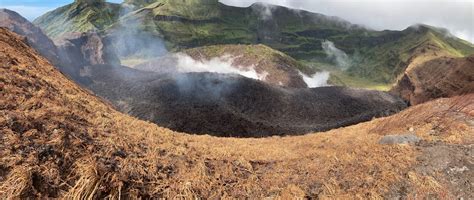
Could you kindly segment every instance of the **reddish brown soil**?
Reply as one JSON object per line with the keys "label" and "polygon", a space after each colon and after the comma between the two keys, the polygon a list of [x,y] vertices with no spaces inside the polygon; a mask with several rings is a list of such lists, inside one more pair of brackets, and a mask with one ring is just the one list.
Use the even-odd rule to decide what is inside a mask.
{"label": "reddish brown soil", "polygon": [[402,78],[398,82],[391,90],[391,93],[398,95],[413,105],[415,105],[429,101],[437,98],[446,97],[450,97],[474,92],[474,56],[462,58],[440,57],[431,59],[409,67]]}
{"label": "reddish brown soil", "polygon": [[[438,100],[415,106],[393,116],[327,132],[302,136],[253,139],[219,138],[208,136],[195,136],[177,133],[117,112],[111,106],[70,81],[33,50],[18,36],[0,27],[0,198],[118,199],[179,198],[250,198],[254,199],[273,198],[291,199],[295,198],[346,199],[407,198],[472,199],[472,145],[474,141],[474,94]],[[406,134],[408,131],[418,136],[422,142],[410,145],[380,145],[379,140],[385,135]]]}

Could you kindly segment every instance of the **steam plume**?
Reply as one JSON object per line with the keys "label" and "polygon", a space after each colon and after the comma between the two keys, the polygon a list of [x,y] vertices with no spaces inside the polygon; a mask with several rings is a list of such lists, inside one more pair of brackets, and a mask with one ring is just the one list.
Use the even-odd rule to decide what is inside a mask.
{"label": "steam plume", "polygon": [[303,78],[303,79],[308,86],[310,88],[314,88],[328,86],[328,83],[327,83],[330,76],[330,73],[326,71],[321,71],[323,72],[318,72],[310,76],[307,75],[300,72],[300,74]]}
{"label": "steam plume", "polygon": [[224,55],[220,57],[212,58],[208,60],[203,59],[201,60],[197,60],[186,54],[182,53],[177,53],[175,54],[170,54],[161,58],[155,61],[139,65],[138,64],[138,68],[142,70],[151,71],[162,73],[179,73],[202,72],[207,72],[225,74],[237,74],[245,77],[254,79],[264,81],[269,74],[266,72],[259,73],[256,71],[254,66],[237,66],[233,65],[235,57],[228,55]]}
{"label": "steam plume", "polygon": [[253,10],[258,13],[258,14],[260,18],[261,19],[265,21],[271,20],[273,17],[273,13],[274,5],[269,4],[265,3],[255,3],[252,7]]}
{"label": "steam plume", "polygon": [[113,45],[116,53],[121,59],[120,60],[133,58],[134,59],[144,60],[148,59],[162,56],[168,54],[164,41],[159,37],[147,31],[143,31],[139,25],[143,24],[140,19],[127,17],[127,14],[134,9],[132,5],[124,4],[121,11],[121,17],[119,21],[119,25],[113,31],[111,38],[112,38],[111,44]]}
{"label": "steam plume", "polygon": [[335,62],[336,65],[343,70],[345,70],[349,68],[351,64],[351,61],[348,55],[343,51],[335,47],[334,43],[328,40],[326,40],[322,43],[322,47],[325,52],[326,53],[328,58],[334,62]]}

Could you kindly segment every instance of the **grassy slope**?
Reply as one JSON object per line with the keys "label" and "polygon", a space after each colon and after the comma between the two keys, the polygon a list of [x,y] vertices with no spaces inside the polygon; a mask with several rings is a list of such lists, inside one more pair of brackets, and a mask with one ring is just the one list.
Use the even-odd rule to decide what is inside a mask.
{"label": "grassy slope", "polygon": [[[441,55],[464,56],[474,53],[474,47],[470,43],[451,37],[446,37],[443,30],[423,25],[416,27],[409,28],[403,31],[374,31],[359,27],[335,17],[331,17],[299,10],[294,10],[282,7],[262,4],[255,4],[247,8],[241,8],[223,5],[215,0],[201,0],[183,1],[159,0],[149,4],[144,1],[129,1],[128,3],[139,5],[135,11],[125,16],[126,20],[139,19],[140,28],[165,39],[170,49],[177,50],[217,44],[256,44],[260,43],[281,51],[299,60],[304,61],[317,68],[325,68],[333,72],[333,82],[342,85],[385,89],[389,88],[404,71],[411,61],[418,56],[423,56],[427,53],[419,51],[427,48],[431,56],[437,52]],[[346,71],[339,71],[327,57],[320,44],[325,40],[333,41],[337,47],[347,53],[352,59],[352,67]],[[46,29],[52,36],[70,29],[58,29],[58,22],[46,26],[53,20],[43,20],[55,15],[62,16],[66,6],[35,20]],[[76,30],[85,30],[90,29],[89,23],[77,25]],[[262,12],[272,13],[272,18],[262,16]]]}
{"label": "grassy slope", "polygon": [[[448,173],[451,166],[462,166],[457,160],[467,160],[469,144],[473,144],[472,125],[466,122],[472,119],[473,95],[441,100],[413,107],[396,115],[353,126],[323,133],[294,137],[276,137],[260,139],[217,138],[209,136],[194,136],[177,133],[130,117],[115,111],[106,103],[74,84],[25,44],[21,38],[13,35],[4,29],[0,29],[0,79],[3,85],[0,101],[0,170],[0,196],[8,198],[30,198],[89,199],[118,198],[129,199],[158,197],[191,199],[223,197],[246,198],[277,198],[288,199],[297,197],[354,199],[361,198],[394,198],[399,195],[411,198],[441,198],[456,199],[456,193],[465,191],[464,197],[469,194],[468,188],[458,189],[453,180],[467,181],[469,177],[462,174],[454,178]],[[410,128],[424,141],[417,145],[381,145],[377,142],[385,135],[405,133]],[[438,159],[447,162],[445,169],[433,161]],[[446,154],[446,148],[454,149],[452,154]],[[431,134],[430,130],[435,130],[437,134]],[[438,157],[432,158],[430,153]]]}
{"label": "grassy slope", "polygon": [[104,29],[116,22],[119,16],[120,10],[120,5],[118,4],[99,2],[91,2],[93,3],[83,2],[76,2],[59,8],[49,12],[35,19],[33,23],[43,29],[44,32],[51,38],[59,37],[61,34],[71,32],[76,32],[99,31]]}
{"label": "grassy slope", "polygon": [[292,67],[297,69],[308,74],[314,73],[315,71],[307,65],[302,62],[296,60],[282,52],[273,49],[265,45],[213,45],[201,47],[188,49],[183,52],[190,55],[197,54],[201,54],[207,59],[219,57],[226,55],[230,55],[236,57],[243,57],[247,59],[251,59],[250,63],[257,64],[269,62],[283,62],[279,64],[285,63]]}
{"label": "grassy slope", "polygon": [[[129,16],[143,19],[147,27],[154,27],[174,48],[188,48],[206,45],[221,44],[243,44],[262,43],[287,54],[300,60],[305,60],[318,68],[325,68],[333,72],[334,83],[359,87],[366,87],[387,90],[403,72],[411,60],[418,56],[424,56],[426,52],[417,52],[416,49],[429,48],[430,53],[436,52],[440,55],[463,56],[474,54],[474,47],[467,42],[451,37],[446,37],[442,30],[424,25],[409,28],[403,31],[373,31],[358,27],[336,18],[312,13],[273,6],[269,8],[273,15],[271,19],[266,19],[260,16],[260,11],[265,9],[263,4],[255,4],[248,8],[240,8],[232,7],[221,4],[200,4],[196,7],[181,4],[177,5],[169,2],[161,2],[147,6],[150,10],[138,12]],[[320,46],[325,39],[335,42],[336,46],[349,54],[352,59],[352,67],[346,71],[339,71],[326,59],[326,55]],[[209,12],[199,12],[205,10]]]}
{"label": "grassy slope", "polygon": [[448,55],[457,57],[470,55],[474,53],[474,48],[471,44],[466,44],[459,40],[452,38],[445,37],[434,29],[426,26],[421,26],[417,28],[410,28],[398,33],[393,32],[387,34],[400,34],[398,38],[394,40],[385,42],[367,45],[361,45],[354,60],[354,66],[348,70],[349,74],[361,77],[366,77],[377,82],[388,83],[395,81],[398,76],[403,73],[405,69],[415,58],[427,56],[435,56]]}

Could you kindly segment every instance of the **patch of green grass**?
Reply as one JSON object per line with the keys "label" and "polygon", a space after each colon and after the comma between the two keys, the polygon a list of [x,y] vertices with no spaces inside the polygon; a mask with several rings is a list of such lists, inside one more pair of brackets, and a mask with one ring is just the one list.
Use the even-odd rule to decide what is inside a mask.
{"label": "patch of green grass", "polygon": [[[382,88],[386,85],[393,83],[404,71],[411,58],[421,56],[418,50],[424,49],[438,53],[454,56],[466,56],[474,53],[474,46],[468,42],[449,36],[440,29],[424,25],[408,28],[402,31],[374,31],[359,27],[339,19],[304,11],[297,11],[282,7],[275,7],[271,9],[274,14],[271,19],[266,19],[261,16],[262,7],[257,4],[247,8],[242,8],[227,6],[215,0],[188,0],[184,1],[172,0],[138,0],[137,5],[144,6],[125,16],[126,19],[141,19],[139,27],[165,39],[167,47],[174,51],[204,46],[228,44],[263,44],[269,47],[282,52],[298,60],[312,60],[318,62],[326,62],[326,55],[321,46],[323,40],[329,40],[335,43],[336,47],[347,53],[351,59],[351,67],[346,71],[340,74],[334,73],[347,84],[357,86]],[[47,14],[34,21],[51,36],[55,37],[65,32],[97,30],[107,30],[118,19],[117,14],[120,6],[116,4],[101,4],[85,6],[75,3],[58,9]],[[258,53],[265,57],[265,52]]]}
{"label": "patch of green grass", "polygon": [[330,72],[330,77],[328,81],[329,84],[339,86],[345,86],[350,87],[367,89],[383,91],[387,91],[391,89],[392,85],[393,84],[387,83],[376,82],[365,78],[353,76],[346,71],[340,69],[336,66],[332,64],[328,63],[309,61],[299,61],[304,65],[320,71],[326,71]]}
{"label": "patch of green grass", "polygon": [[77,32],[100,31],[105,29],[110,26],[118,20],[120,9],[120,5],[111,3],[99,2],[93,4],[89,4],[84,2],[75,2],[47,13],[34,20],[33,23],[40,27],[49,37],[54,38],[58,37],[65,33],[73,32]]}
{"label": "patch of green grass", "polygon": [[336,71],[338,70],[334,71],[331,71],[331,75],[329,81],[330,84],[357,88],[372,89],[370,90],[388,91],[392,88],[392,84],[375,82],[364,78],[356,77],[347,74],[342,71]]}

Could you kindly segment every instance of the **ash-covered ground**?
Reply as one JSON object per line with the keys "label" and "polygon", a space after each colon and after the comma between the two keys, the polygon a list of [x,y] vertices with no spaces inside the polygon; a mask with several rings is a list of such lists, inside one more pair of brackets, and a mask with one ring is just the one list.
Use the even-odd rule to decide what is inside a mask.
{"label": "ash-covered ground", "polygon": [[354,124],[370,120],[374,117],[384,116],[398,112],[406,107],[405,103],[400,99],[383,92],[339,87],[304,88],[284,88],[234,74],[202,73],[184,73],[160,74],[149,72],[144,72],[124,67],[114,67],[106,65],[96,65],[84,69],[82,76],[90,79],[84,85],[99,95],[109,100],[121,111],[137,117],[177,131],[196,134],[209,134],[226,137],[262,137],[276,135],[298,135],[316,131],[322,131]]}

